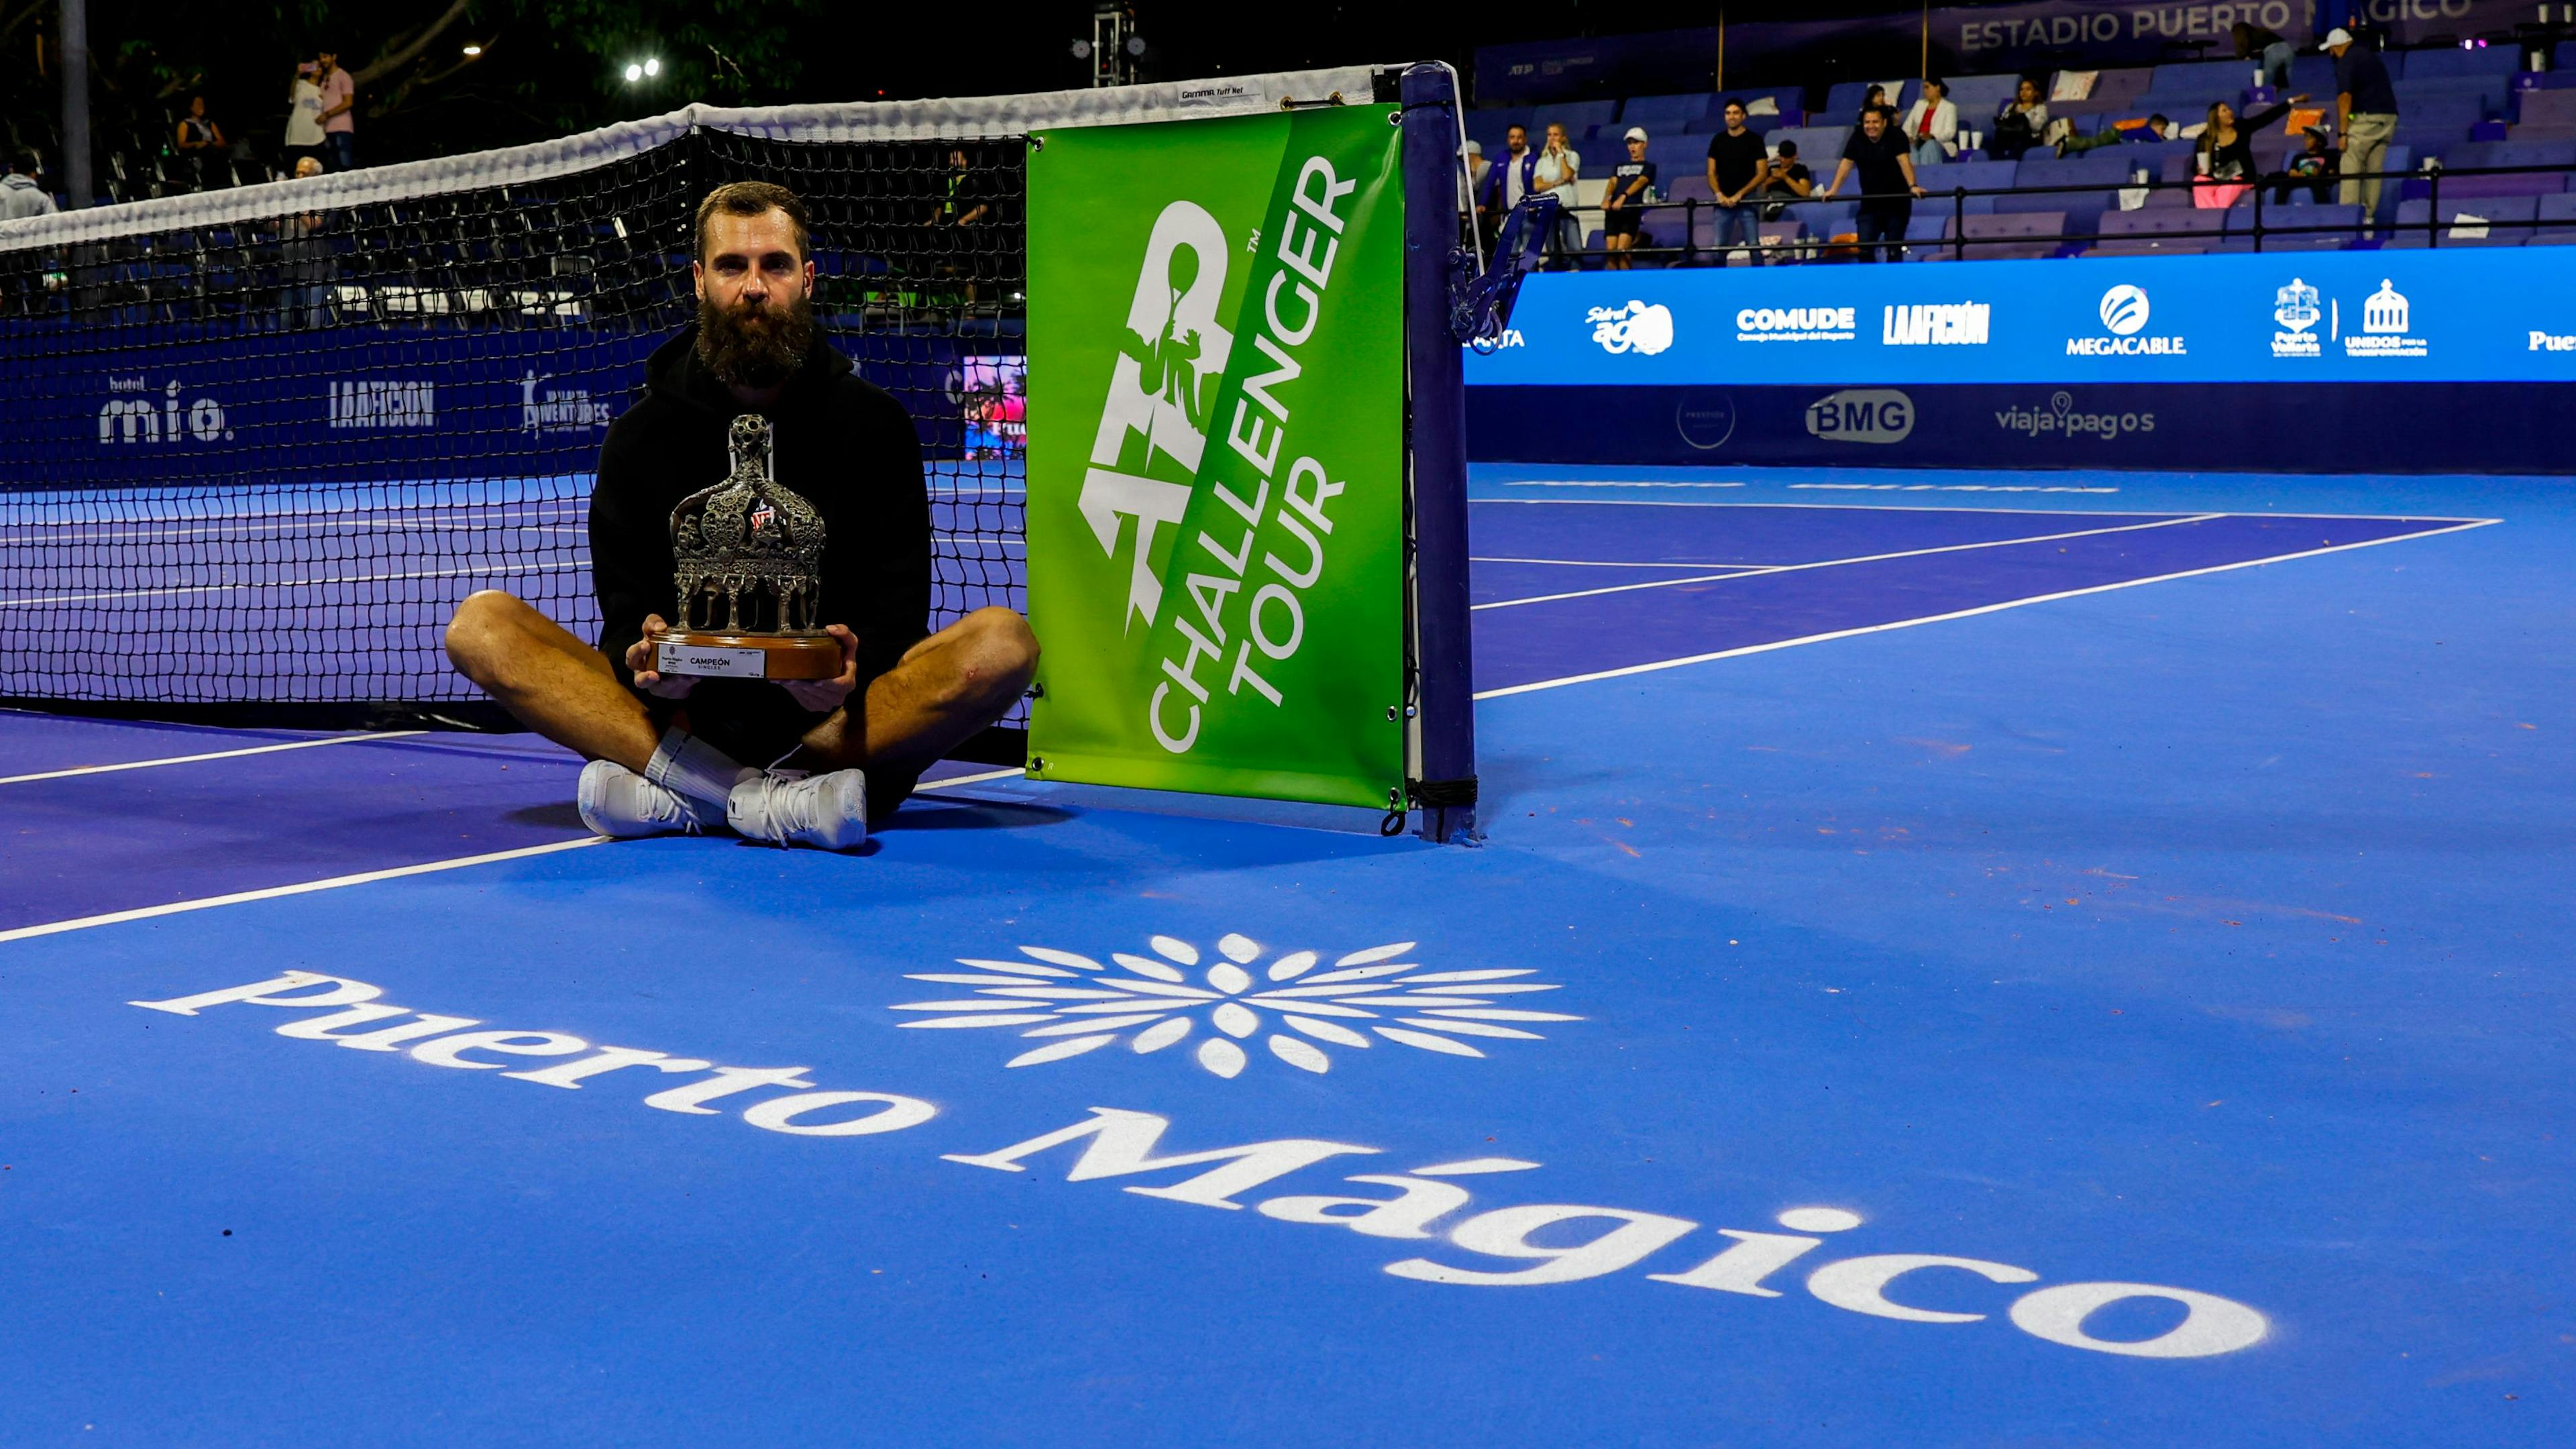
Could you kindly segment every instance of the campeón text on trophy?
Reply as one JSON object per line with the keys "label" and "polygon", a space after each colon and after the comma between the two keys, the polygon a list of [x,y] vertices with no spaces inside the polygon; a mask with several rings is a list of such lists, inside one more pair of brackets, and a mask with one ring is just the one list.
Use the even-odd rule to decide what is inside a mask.
{"label": "campe\u00f3n text on trophy", "polygon": [[727,478],[680,501],[670,517],[680,618],[655,638],[656,671],[668,675],[794,680],[829,679],[842,671],[841,645],[819,625],[820,562],[825,540],[825,522],[808,501],[773,481],[770,424],[760,415],[744,414],[732,422],[728,439],[733,468]]}

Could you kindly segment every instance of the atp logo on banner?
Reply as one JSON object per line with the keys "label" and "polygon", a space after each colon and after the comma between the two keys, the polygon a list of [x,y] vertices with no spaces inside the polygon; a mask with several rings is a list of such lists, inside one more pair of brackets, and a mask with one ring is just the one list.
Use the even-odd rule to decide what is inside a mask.
{"label": "atp logo on banner", "polygon": [[[1157,470],[1194,479],[1204,452],[1207,420],[1233,351],[1234,335],[1216,320],[1227,280],[1230,250],[1223,229],[1206,209],[1187,199],[1167,204],[1156,221],[1139,268],[1109,386],[1077,506],[1105,554],[1116,557],[1124,518],[1136,520],[1134,552],[1127,598],[1127,620],[1155,623],[1163,588],[1152,559],[1157,531],[1180,523],[1191,495],[1191,483],[1152,476]],[[1121,471],[1133,437],[1145,441],[1133,471]]]}

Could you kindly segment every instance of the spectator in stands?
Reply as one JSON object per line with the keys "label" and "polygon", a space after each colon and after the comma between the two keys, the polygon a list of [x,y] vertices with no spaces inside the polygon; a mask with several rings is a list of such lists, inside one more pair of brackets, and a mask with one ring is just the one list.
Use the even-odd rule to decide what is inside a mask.
{"label": "spectator in stands", "polygon": [[337,65],[336,50],[323,49],[317,57],[317,83],[322,104],[318,116],[325,134],[329,169],[336,171],[354,170],[357,166],[354,136],[354,79]]}
{"label": "spectator in stands", "polygon": [[2339,26],[2328,33],[2324,48],[2336,58],[2338,145],[2342,153],[2340,195],[2342,204],[2363,206],[2363,235],[2370,236],[2382,189],[2381,178],[2356,174],[2384,171],[2387,147],[2398,123],[2397,102],[2386,66],[2375,51],[2356,47],[2351,32]]}
{"label": "spectator in stands", "polygon": [[1534,189],[1537,154],[1530,149],[1525,126],[1514,124],[1506,130],[1506,156],[1490,168],[1484,206],[1491,217],[1493,226],[1499,229],[1503,218]]}
{"label": "spectator in stands", "polygon": [[1884,109],[1889,105],[1884,85],[1872,84],[1865,93],[1858,116],[1854,117],[1856,126],[1861,118],[1874,111]]}
{"label": "spectator in stands", "polygon": [[1459,188],[1458,201],[1463,237],[1465,227],[1472,225],[1480,238],[1486,234],[1487,222],[1486,190],[1492,166],[1484,157],[1481,142],[1471,139],[1465,142]]}
{"label": "spectator in stands", "polygon": [[285,124],[282,160],[292,171],[303,157],[320,157],[325,147],[325,134],[320,117],[322,106],[321,92],[317,82],[318,64],[311,60],[298,61],[289,92],[290,110]]}
{"label": "spectator in stands", "polygon": [[2287,114],[2293,106],[2307,102],[2309,97],[2303,94],[2240,119],[2227,101],[2211,104],[2203,131],[2195,147],[2195,173],[2200,178],[2221,183],[2252,183],[2260,173],[2253,149],[2253,139],[2263,128]]}
{"label": "spectator in stands", "polygon": [[1768,165],[1762,193],[1766,201],[1762,216],[1767,220],[1777,220],[1788,210],[1788,201],[1809,197],[1813,191],[1812,172],[1800,161],[1797,142],[1783,138]]}
{"label": "spectator in stands", "polygon": [[1941,164],[1955,154],[1958,117],[1955,104],[1948,100],[1945,82],[1926,79],[1922,97],[1907,112],[1903,126],[1903,134],[1916,165]]}
{"label": "spectator in stands", "polygon": [[2150,115],[2143,127],[2125,128],[2107,126],[2092,136],[2070,136],[2058,143],[2057,152],[2061,157],[2130,141],[2160,141],[2172,138],[2173,124],[2162,112]]}
{"label": "spectator in stands", "polygon": [[191,97],[187,113],[177,122],[174,145],[193,174],[194,189],[204,190],[218,184],[229,184],[229,175],[223,164],[222,153],[228,144],[219,125],[210,117],[205,97],[201,94]]}
{"label": "spectator in stands", "polygon": [[8,221],[54,213],[58,209],[52,197],[37,180],[41,170],[41,161],[34,149],[21,147],[10,152],[5,174],[0,174],[0,221]]}
{"label": "spectator in stands", "polygon": [[[327,237],[330,219],[320,211],[305,211],[284,218],[279,226],[281,277],[286,296],[284,325],[318,331],[331,321],[330,286],[333,275],[332,245]],[[325,169],[321,158],[309,154],[296,160],[296,179],[319,177]]]}
{"label": "spectator in stands", "polygon": [[1605,246],[1609,254],[1604,267],[1610,270],[1631,270],[1632,260],[1629,254],[1638,242],[1642,208],[1656,180],[1656,167],[1646,157],[1648,134],[1643,128],[1631,127],[1624,136],[1627,158],[1614,167],[1603,198]]}
{"label": "spectator in stands", "polygon": [[1573,267],[1573,254],[1582,250],[1583,230],[1571,211],[1577,200],[1576,185],[1580,179],[1580,155],[1570,145],[1564,124],[1552,122],[1547,127],[1545,145],[1534,166],[1528,188],[1535,194],[1557,194],[1560,207],[1555,227],[1562,268]]}
{"label": "spectator in stands", "polygon": [[1821,195],[1829,200],[1857,170],[1862,197],[1856,221],[1856,239],[1860,244],[1860,261],[1882,261],[1876,244],[1885,242],[1887,261],[1898,261],[1911,214],[1911,199],[1926,194],[1917,182],[1912,155],[1894,123],[1893,108],[1883,107],[1863,113],[1859,127],[1849,140],[1832,180]]}
{"label": "spectator in stands", "polygon": [[1768,156],[1763,138],[1746,127],[1747,109],[1739,99],[1728,97],[1722,108],[1724,130],[1712,136],[1706,155],[1706,180],[1714,198],[1717,265],[1731,265],[1733,246],[1743,246],[1753,264],[1760,265],[1759,204],[1747,204],[1747,198],[1758,190],[1768,174]]}
{"label": "spectator in stands", "polygon": [[970,226],[991,220],[992,203],[962,148],[951,148],[940,201],[931,219],[934,225],[951,226]]}
{"label": "spectator in stands", "polygon": [[2238,21],[2230,28],[2236,59],[2256,61],[2260,69],[2260,84],[2276,88],[2288,85],[2294,48],[2282,35],[2268,29]]}
{"label": "spectator in stands", "polygon": [[1990,158],[2003,160],[2016,160],[2038,143],[2049,126],[2049,112],[2036,80],[2025,77],[2018,82],[2014,98],[2004,103],[1995,118],[1994,129],[1984,148]]}
{"label": "spectator in stands", "polygon": [[2293,186],[2306,186],[2314,203],[2325,204],[2335,188],[2339,157],[2328,134],[2323,128],[2312,126],[2305,129],[2305,149],[2290,160],[2274,192],[2275,203],[2287,205]]}

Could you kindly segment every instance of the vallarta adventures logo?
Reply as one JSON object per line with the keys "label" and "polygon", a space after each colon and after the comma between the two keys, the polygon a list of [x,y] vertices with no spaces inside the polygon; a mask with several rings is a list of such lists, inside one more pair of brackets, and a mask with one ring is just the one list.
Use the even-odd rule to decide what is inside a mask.
{"label": "vallarta adventures logo", "polygon": [[613,419],[613,410],[605,400],[595,399],[589,389],[544,387],[547,376],[530,370],[522,378],[521,423],[523,431],[537,435],[585,434],[607,426]]}
{"label": "vallarta adventures logo", "polygon": [[2185,339],[2178,335],[2145,335],[2145,330],[2153,312],[2146,290],[2132,284],[2119,284],[2106,291],[2096,309],[2105,335],[2068,338],[2066,356],[2104,357],[2156,355],[2187,355]]}

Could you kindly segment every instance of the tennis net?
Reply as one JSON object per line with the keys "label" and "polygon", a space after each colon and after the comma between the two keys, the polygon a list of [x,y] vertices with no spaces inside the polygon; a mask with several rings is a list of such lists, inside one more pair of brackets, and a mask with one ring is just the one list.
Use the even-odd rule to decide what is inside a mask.
{"label": "tennis net", "polygon": [[315,727],[426,722],[495,727],[505,717],[446,664],[440,634],[457,601],[478,588],[507,588],[587,640],[598,634],[585,526],[600,438],[639,392],[645,355],[695,315],[688,265],[695,202],[727,180],[771,180],[802,195],[813,216],[818,325],[867,378],[903,401],[919,431],[932,510],[935,628],[988,603],[1024,608],[1025,136],[1038,126],[1193,117],[1275,108],[1282,97],[1368,86],[1367,72],[1315,72],[1192,88],[1168,85],[985,100],[724,111],[698,107],[545,145],[86,211],[0,226],[0,703],[98,713]]}

